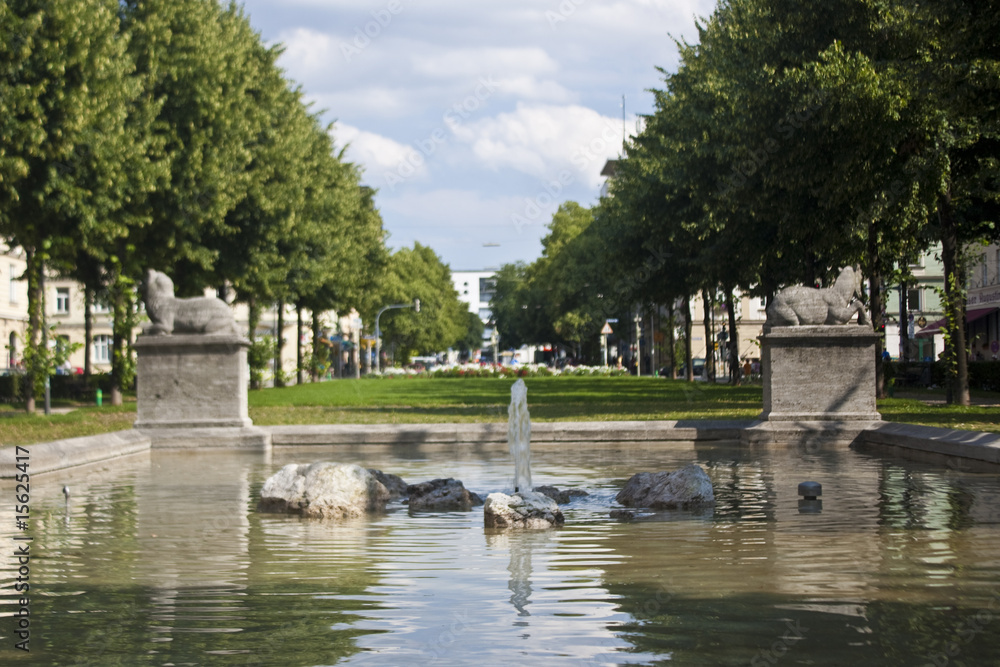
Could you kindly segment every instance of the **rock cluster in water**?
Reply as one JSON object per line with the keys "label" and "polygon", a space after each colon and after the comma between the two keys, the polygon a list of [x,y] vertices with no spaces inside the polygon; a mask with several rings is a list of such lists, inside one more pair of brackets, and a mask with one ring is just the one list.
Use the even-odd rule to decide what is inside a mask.
{"label": "rock cluster in water", "polygon": [[482,505],[483,501],[478,495],[467,490],[461,482],[452,478],[431,480],[427,482],[406,486],[410,511],[467,511],[475,506]]}
{"label": "rock cluster in water", "polygon": [[616,497],[617,502],[628,507],[638,507],[654,509],[695,509],[714,505],[714,491],[707,473],[698,464],[691,464],[673,472],[644,472],[633,475]]}
{"label": "rock cluster in water", "polygon": [[383,511],[391,495],[388,489],[369,471],[359,465],[319,462],[311,464],[289,464],[267,479],[262,489],[259,507],[262,511],[295,512],[307,517],[339,519],[357,517],[370,513]]}
{"label": "rock cluster in water", "polygon": [[319,462],[311,464],[289,464],[267,479],[262,489],[258,508],[262,511],[299,513],[307,517],[340,519],[356,517],[383,511],[390,500],[404,499],[412,511],[467,511],[484,503],[478,495],[467,490],[461,481],[449,478],[409,485],[399,476],[374,469],[366,469],[358,465]]}
{"label": "rock cluster in water", "polygon": [[564,523],[564,517],[556,502],[547,495],[531,491],[509,495],[502,493],[492,493],[488,495],[484,505],[484,523],[487,528],[524,528],[531,529],[546,528]]}
{"label": "rock cluster in water", "polygon": [[558,504],[566,504],[579,497],[584,497],[589,495],[587,492],[579,489],[570,489],[562,490],[557,487],[549,485],[544,485],[533,487],[535,492],[548,496]]}
{"label": "rock cluster in water", "polygon": [[377,480],[383,484],[390,493],[390,500],[394,500],[406,497],[408,485],[401,477],[375,469],[368,469],[368,472],[372,474]]}
{"label": "rock cluster in water", "polygon": [[[263,511],[299,513],[306,517],[344,519],[384,511],[389,500],[404,499],[411,511],[467,511],[478,505],[484,505],[484,523],[487,528],[497,529],[546,528],[563,524],[565,519],[558,505],[588,494],[578,489],[561,490],[550,485],[511,494],[491,493],[484,502],[478,495],[466,489],[462,482],[452,478],[440,479],[409,485],[398,476],[351,464],[319,462],[311,464],[289,464],[267,479],[262,489],[259,509]],[[617,495],[615,501],[629,508],[697,510],[711,508],[715,501],[711,482],[705,471],[696,463],[672,472],[644,472],[633,475]],[[611,512],[613,518],[634,518],[634,511],[618,509]]]}

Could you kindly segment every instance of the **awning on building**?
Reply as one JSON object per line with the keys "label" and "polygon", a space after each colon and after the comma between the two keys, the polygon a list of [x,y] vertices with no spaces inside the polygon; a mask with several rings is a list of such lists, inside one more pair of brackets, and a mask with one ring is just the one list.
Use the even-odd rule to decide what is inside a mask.
{"label": "awning on building", "polygon": [[[942,318],[930,324],[915,334],[916,337],[931,337],[937,334],[942,333],[946,325],[947,318]],[[966,311],[966,324],[969,324],[998,310],[997,306],[983,308],[970,310]]]}

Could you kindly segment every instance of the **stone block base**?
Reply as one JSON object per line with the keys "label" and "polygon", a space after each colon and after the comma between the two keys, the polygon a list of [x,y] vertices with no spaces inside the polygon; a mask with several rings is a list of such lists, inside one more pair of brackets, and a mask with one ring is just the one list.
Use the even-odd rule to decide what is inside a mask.
{"label": "stone block base", "polygon": [[265,451],[269,451],[271,447],[271,438],[270,433],[258,427],[213,427],[201,428],[197,427],[179,428],[147,428],[137,429],[150,440],[152,449],[197,449],[232,448]]}
{"label": "stone block base", "polygon": [[776,327],[760,337],[763,375],[763,410],[760,420],[771,422],[875,422],[881,419],[876,407],[875,384],[875,352],[876,334],[868,327],[855,325]]}
{"label": "stone block base", "polygon": [[759,421],[742,431],[739,440],[744,446],[766,446],[773,445],[793,447],[805,453],[814,453],[832,447],[839,449],[857,443],[866,430],[878,422],[858,420],[844,421],[825,420],[821,421]]}
{"label": "stone block base", "polygon": [[135,428],[142,431],[206,429],[245,429],[253,426],[248,414],[247,400],[249,376],[246,354],[249,342],[242,337],[227,334],[223,335],[140,335],[135,344],[137,355],[137,417]]}

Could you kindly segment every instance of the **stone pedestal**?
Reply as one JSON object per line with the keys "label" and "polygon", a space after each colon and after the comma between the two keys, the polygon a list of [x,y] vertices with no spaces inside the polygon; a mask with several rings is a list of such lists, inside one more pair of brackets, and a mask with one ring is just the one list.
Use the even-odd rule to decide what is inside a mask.
{"label": "stone pedestal", "polygon": [[134,343],[137,354],[137,419],[133,427],[150,435],[153,447],[197,447],[228,446],[266,448],[271,443],[267,433],[254,427],[249,417],[247,400],[249,377],[247,358],[248,340],[236,335],[222,334],[218,335],[142,335]]}
{"label": "stone pedestal", "polygon": [[763,410],[760,419],[770,421],[877,421],[881,419],[876,407],[875,348],[877,336],[869,327],[854,325],[776,327],[761,336],[763,383]]}
{"label": "stone pedestal", "polygon": [[778,444],[799,447],[806,453],[815,453],[828,446],[838,447],[851,444],[868,428],[882,420],[876,408],[875,349],[876,335],[868,326],[850,325],[831,325],[775,327],[760,337],[763,379],[763,409],[759,422],[741,432],[740,441],[747,445]]}

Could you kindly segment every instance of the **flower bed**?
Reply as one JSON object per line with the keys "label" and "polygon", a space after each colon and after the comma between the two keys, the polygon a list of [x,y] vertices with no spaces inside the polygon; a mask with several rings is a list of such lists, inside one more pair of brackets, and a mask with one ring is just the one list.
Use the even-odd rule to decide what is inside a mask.
{"label": "flower bed", "polygon": [[621,376],[628,375],[628,370],[610,367],[568,366],[562,369],[554,369],[541,364],[495,365],[463,364],[439,366],[430,371],[424,370],[400,368],[385,368],[381,374],[369,374],[363,377],[375,379],[390,378],[410,378],[414,377],[431,378],[459,378],[463,377],[480,378],[513,378],[567,376]]}

